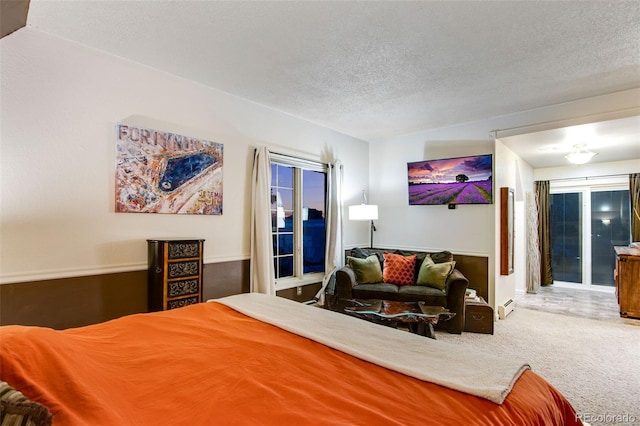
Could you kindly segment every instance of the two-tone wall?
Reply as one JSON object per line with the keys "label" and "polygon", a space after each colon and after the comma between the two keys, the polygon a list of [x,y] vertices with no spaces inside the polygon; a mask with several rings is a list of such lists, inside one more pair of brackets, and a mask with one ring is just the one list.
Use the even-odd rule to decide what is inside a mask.
{"label": "two-tone wall", "polygon": [[[640,104],[637,90],[502,116],[368,143],[221,92],[27,27],[0,40],[0,323],[34,323],[64,327],[99,321],[146,310],[146,238],[205,238],[205,298],[218,297],[248,290],[250,191],[250,175],[254,148],[264,144],[278,151],[320,161],[341,160],[344,165],[344,205],[360,204],[362,189],[381,210],[373,245],[430,251],[448,250],[464,255],[488,258],[488,299],[495,307],[524,285],[518,274],[502,278],[497,273],[497,204],[460,206],[453,211],[444,206],[407,206],[406,162],[487,153],[494,154],[495,187],[520,185],[523,192],[530,190],[535,172],[489,134],[494,130],[551,122],[561,126],[561,120],[607,112]],[[114,213],[115,124],[119,122],[157,129],[224,143],[224,215],[200,216]],[[369,245],[369,223],[344,221],[344,248]],[[516,271],[522,269],[525,250],[522,240],[516,246]],[[313,286],[303,289],[302,300],[315,293]],[[280,293],[288,297],[297,297],[293,288]]]}
{"label": "two-tone wall", "polygon": [[[0,322],[36,322],[66,327],[85,322],[95,322],[146,309],[146,238],[204,238],[205,298],[248,291],[248,270],[250,247],[250,181],[254,148],[264,144],[277,151],[319,161],[339,160],[344,164],[345,202],[360,202],[361,190],[368,187],[368,143],[230,95],[27,27],[0,40],[1,65],[0,226]],[[224,183],[223,212],[222,216],[114,213],[115,125],[120,122],[224,143]],[[345,243],[353,245],[366,241],[367,230],[345,226]]]}
{"label": "two-tone wall", "polygon": [[[525,195],[533,190],[533,180],[543,179],[550,173],[535,174],[535,170],[499,141],[500,136],[508,136],[584,123],[590,120],[619,118],[615,112],[640,107],[640,89],[630,90],[502,116],[372,142],[370,149],[370,173],[371,202],[379,205],[379,218],[374,239],[376,246],[432,251],[446,250],[465,255],[488,257],[488,301],[495,308],[525,289],[526,241],[524,237],[526,228]],[[408,206],[407,163],[431,159],[456,157],[492,153],[494,157],[494,205],[460,205],[453,211],[445,206]],[[500,187],[510,187],[516,190],[515,217],[515,273],[507,276],[500,275],[499,218],[499,198],[496,194]],[[619,173],[637,172],[638,159],[616,165],[609,164],[602,167],[594,165],[582,167],[581,174],[587,173],[594,176],[611,173],[612,167]],[[571,177],[576,171],[576,167],[563,167],[553,171],[553,178]],[[496,141],[494,130],[501,130]]]}

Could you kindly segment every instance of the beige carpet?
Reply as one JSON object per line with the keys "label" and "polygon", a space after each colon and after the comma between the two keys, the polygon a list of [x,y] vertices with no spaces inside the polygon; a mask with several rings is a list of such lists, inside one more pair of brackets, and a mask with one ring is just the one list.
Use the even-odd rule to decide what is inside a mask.
{"label": "beige carpet", "polygon": [[436,339],[457,344],[462,348],[476,349],[507,357],[523,358],[529,362],[533,370],[551,383],[564,394],[584,420],[593,425],[640,425],[640,320],[606,321],[539,311],[516,306],[515,310],[504,319],[495,322],[495,335],[468,333],[456,335],[438,331]]}

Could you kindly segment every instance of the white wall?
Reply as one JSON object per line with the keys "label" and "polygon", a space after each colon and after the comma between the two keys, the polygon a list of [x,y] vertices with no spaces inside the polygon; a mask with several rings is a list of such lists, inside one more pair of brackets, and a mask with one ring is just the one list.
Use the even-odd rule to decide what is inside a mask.
{"label": "white wall", "polygon": [[[205,237],[205,262],[214,262],[249,258],[249,180],[253,147],[264,144],[285,152],[327,161],[336,156],[345,164],[344,205],[361,203],[361,190],[366,189],[371,202],[381,206],[374,245],[432,250],[448,249],[458,253],[490,257],[490,295],[495,291],[495,207],[477,205],[448,210],[446,206],[407,206],[406,162],[495,152],[491,130],[543,123],[611,111],[640,103],[635,90],[423,132],[367,143],[171,75],[50,36],[26,27],[0,40],[1,89],[0,94],[0,283],[144,269],[146,265],[146,238],[183,237]],[[196,216],[114,213],[114,125],[119,121],[224,143],[224,214],[220,216]],[[344,246],[369,245],[368,223],[344,221]],[[529,180],[524,163],[516,167],[523,180]],[[498,157],[494,165],[497,176],[505,166]],[[628,167],[638,170],[637,161]],[[538,170],[534,179],[543,179]]]}
{"label": "white wall", "polygon": [[[487,131],[481,131],[472,125],[464,126],[435,130],[372,143],[370,153],[371,178],[370,182],[372,202],[379,205],[379,219],[377,223],[378,230],[374,237],[374,245],[380,247],[395,247],[408,249],[432,251],[449,250],[455,253],[489,257],[489,299],[493,300],[494,287],[492,284],[494,272],[493,260],[494,242],[494,209],[492,205],[459,205],[451,211],[446,205],[408,206],[407,163],[421,160],[456,157],[469,155],[494,154],[494,141]],[[494,171],[498,170],[498,166],[494,161]],[[494,191],[497,186],[494,181]]]}
{"label": "white wall", "polygon": [[436,251],[445,249],[477,255],[487,255],[493,250],[493,214],[491,206],[483,205],[458,205],[456,209],[450,211],[447,206],[408,206],[407,162],[481,154],[493,154],[493,140],[487,137],[483,140],[469,141],[464,138],[459,142],[453,138],[441,137],[435,131],[422,134],[398,138],[387,141],[372,143],[370,164],[371,174],[371,202],[379,205],[378,231],[374,234],[374,244],[379,247],[399,247],[409,249]]}
{"label": "white wall", "polygon": [[[361,190],[368,185],[368,143],[171,75],[51,36],[30,28],[24,28],[0,41],[2,78],[1,85],[0,218],[0,283],[146,269],[146,238],[205,238],[205,263],[249,258],[250,175],[254,147],[264,144],[276,150],[324,161],[338,158],[345,164],[345,200],[359,200]],[[224,186],[223,215],[215,216],[114,213],[115,125],[118,121],[224,143]],[[346,225],[345,239],[353,241],[368,235]]]}
{"label": "white wall", "polygon": [[[525,239],[518,236],[525,236],[525,215],[526,192],[532,190],[534,179],[539,181],[541,175],[500,143],[493,141],[493,130],[514,129],[502,132],[497,136],[506,136],[582,123],[589,117],[606,114],[608,119],[617,118],[615,112],[640,105],[637,89],[621,92],[472,122],[400,136],[371,143],[370,154],[370,200],[380,206],[380,218],[377,222],[378,230],[373,238],[375,246],[433,250],[447,249],[455,253],[484,256],[489,257],[489,303],[495,307],[513,294],[515,290],[525,288]],[[497,206],[475,205],[459,206],[454,210],[448,210],[446,206],[408,206],[406,162],[486,153],[494,153],[494,191],[505,185],[516,188],[516,274],[500,278],[498,250],[499,235]],[[582,169],[588,173],[602,173],[598,168]],[[617,173],[629,173],[619,168]]]}
{"label": "white wall", "polygon": [[[510,299],[515,301],[516,289],[526,284],[526,250],[527,246],[526,229],[526,193],[533,191],[533,183],[532,179],[533,169],[525,162],[498,140],[496,140],[496,162],[497,166],[495,177],[496,194],[494,208],[495,237],[494,254],[495,288],[494,286],[493,297],[496,306],[503,304]],[[501,254],[500,237],[501,201],[499,191],[503,187],[513,188],[515,197],[514,210],[514,273],[507,275],[500,275]]]}

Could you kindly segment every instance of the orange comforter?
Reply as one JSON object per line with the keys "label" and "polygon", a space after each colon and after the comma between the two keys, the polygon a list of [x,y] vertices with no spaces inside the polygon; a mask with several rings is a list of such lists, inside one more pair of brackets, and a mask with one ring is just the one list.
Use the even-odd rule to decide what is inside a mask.
{"label": "orange comforter", "polygon": [[298,425],[419,425],[579,425],[572,407],[557,390],[535,373],[526,370],[502,405],[410,377],[378,366],[248,317],[218,303],[203,303],[171,311],[134,315],[95,325],[61,331],[35,327],[13,326],[0,327],[0,378],[52,411],[55,425]]}

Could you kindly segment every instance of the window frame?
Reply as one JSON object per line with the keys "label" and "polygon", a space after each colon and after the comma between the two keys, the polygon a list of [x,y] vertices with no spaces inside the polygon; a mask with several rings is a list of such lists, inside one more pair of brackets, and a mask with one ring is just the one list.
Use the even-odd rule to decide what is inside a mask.
{"label": "window frame", "polygon": [[[280,278],[274,277],[275,281],[276,291],[283,290],[300,286],[322,282],[325,272],[304,273],[303,228],[303,222],[302,218],[303,210],[303,193],[302,189],[303,185],[302,175],[304,170],[320,172],[325,174],[324,212],[325,222],[325,240],[326,238],[326,219],[327,203],[326,182],[328,171],[328,165],[324,163],[272,152],[269,157],[270,163],[270,167],[275,164],[293,168],[293,209],[294,213],[293,228],[293,239],[294,243],[293,256],[293,276]],[[273,257],[273,262],[279,256],[274,250]],[[275,235],[272,230],[272,237]]]}
{"label": "window frame", "polygon": [[582,283],[577,283],[562,281],[555,281],[554,283],[561,287],[609,292],[615,292],[615,286],[610,286],[600,285],[592,282],[592,266],[591,257],[592,253],[591,232],[591,197],[593,192],[629,190],[629,182],[626,176],[621,175],[619,176],[610,176],[568,179],[562,180],[550,181],[550,194],[575,193],[582,193],[582,222],[581,226],[582,236],[582,250],[580,254],[582,260]]}

